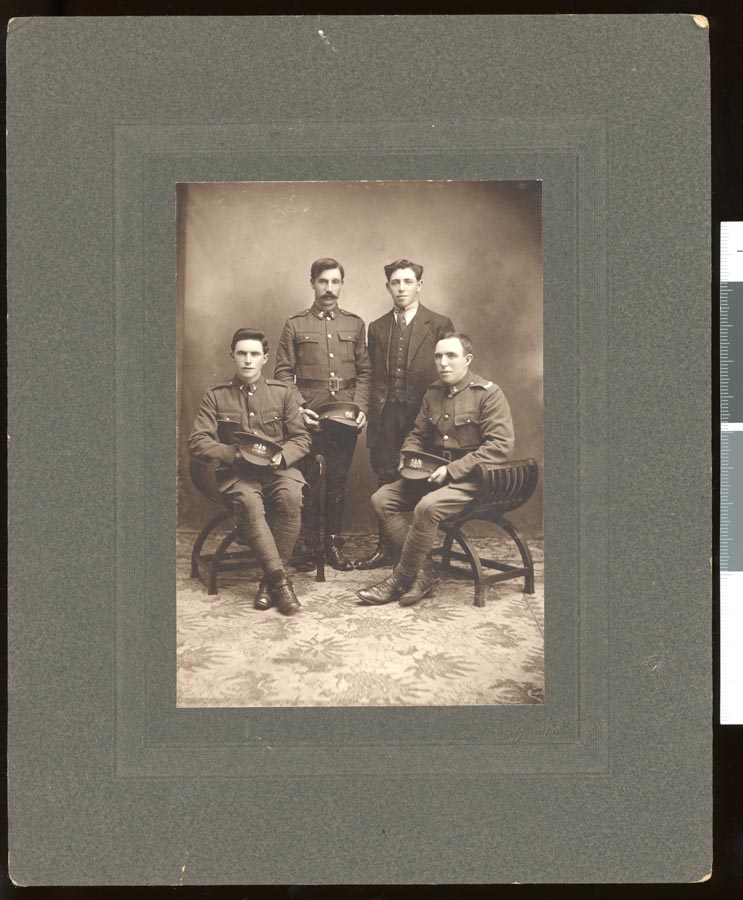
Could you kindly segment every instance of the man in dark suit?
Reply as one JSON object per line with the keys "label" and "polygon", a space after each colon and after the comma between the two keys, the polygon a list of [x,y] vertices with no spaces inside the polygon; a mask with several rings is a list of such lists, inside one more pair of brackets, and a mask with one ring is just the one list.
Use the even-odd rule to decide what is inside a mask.
{"label": "man in dark suit", "polygon": [[[438,377],[433,355],[436,343],[444,334],[455,330],[451,320],[426,308],[419,301],[424,267],[407,259],[398,259],[385,266],[386,287],[393,300],[393,308],[368,326],[368,348],[372,371],[371,397],[368,414],[367,444],[370,450],[370,459],[380,487],[398,479],[397,467],[401,445],[414,423],[427,387]],[[371,556],[356,563],[358,568],[371,569],[391,563],[393,559],[380,530],[378,544]]]}

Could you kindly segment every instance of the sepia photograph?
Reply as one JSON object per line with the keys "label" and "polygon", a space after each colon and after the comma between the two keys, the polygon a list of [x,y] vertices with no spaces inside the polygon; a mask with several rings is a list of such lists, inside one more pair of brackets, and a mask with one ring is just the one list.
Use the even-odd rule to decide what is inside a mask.
{"label": "sepia photograph", "polygon": [[177,185],[177,532],[176,536],[177,704],[180,708],[524,705],[545,703],[543,486],[544,482],[542,188],[540,181],[389,181],[381,182],[196,182]]}

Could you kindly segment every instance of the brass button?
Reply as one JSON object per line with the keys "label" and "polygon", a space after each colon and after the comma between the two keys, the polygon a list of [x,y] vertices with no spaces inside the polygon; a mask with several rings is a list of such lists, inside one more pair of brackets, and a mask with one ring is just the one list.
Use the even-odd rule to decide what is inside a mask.
{"label": "brass button", "polygon": [[249,414],[250,417],[253,417],[255,414],[252,410]]}
{"label": "brass button", "polygon": [[332,353],[329,353],[329,357],[332,358],[334,358],[334,353],[330,352]]}
{"label": "brass button", "polygon": [[446,414],[444,415],[444,419],[448,419],[450,415]]}
{"label": "brass button", "polygon": [[448,435],[444,435],[443,438],[444,440],[448,440],[449,438],[449,436]]}
{"label": "brass button", "polygon": [[335,377],[335,373],[331,371],[330,374],[329,372],[330,377]]}

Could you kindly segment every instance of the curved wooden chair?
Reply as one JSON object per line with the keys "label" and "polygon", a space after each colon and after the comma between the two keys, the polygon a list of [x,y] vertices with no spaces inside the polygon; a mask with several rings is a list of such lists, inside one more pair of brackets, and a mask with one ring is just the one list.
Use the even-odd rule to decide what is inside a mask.
{"label": "curved wooden chair", "polygon": [[[220,493],[217,482],[217,473],[222,464],[216,460],[206,462],[192,458],[190,462],[190,476],[196,488],[202,495],[223,508],[221,512],[210,520],[201,530],[194,543],[191,555],[191,577],[200,579],[207,589],[209,595],[218,595],[218,577],[221,572],[250,568],[259,565],[251,549],[239,541],[234,505]],[[316,581],[325,582],[323,538],[323,501],[325,490],[326,464],[323,456],[318,454],[304,458],[301,467],[307,483],[304,488],[303,513],[310,525],[308,532],[312,540],[312,556],[315,563]],[[210,536],[222,525],[231,520],[233,525],[219,542],[214,552],[204,554],[203,549]],[[243,549],[230,551],[232,543],[236,543]]]}
{"label": "curved wooden chair", "polygon": [[[539,479],[539,467],[535,459],[529,459],[497,463],[480,463],[473,471],[482,485],[473,499],[461,512],[442,521],[438,528],[446,534],[443,546],[432,551],[432,556],[440,556],[443,565],[449,572],[462,572],[462,567],[452,565],[452,559],[469,563],[475,582],[475,606],[484,607],[487,589],[492,584],[524,576],[524,593],[534,594],[534,567],[527,541],[504,515],[525,504],[534,492]],[[478,520],[487,521],[500,527],[514,541],[521,555],[522,566],[515,566],[479,556],[473,542],[462,530],[465,523]],[[485,569],[497,569],[499,574],[486,576]],[[452,549],[455,542],[461,547],[461,552]]]}

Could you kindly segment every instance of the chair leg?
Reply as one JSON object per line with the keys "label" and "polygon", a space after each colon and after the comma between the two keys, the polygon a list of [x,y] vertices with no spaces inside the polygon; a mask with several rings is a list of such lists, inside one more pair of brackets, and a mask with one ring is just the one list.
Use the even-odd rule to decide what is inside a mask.
{"label": "chair leg", "polygon": [[452,550],[453,537],[451,533],[447,532],[445,538],[442,551],[442,566],[449,571],[453,571],[453,568],[451,564],[451,548]]}
{"label": "chair leg", "polygon": [[485,601],[486,587],[484,583],[484,571],[477,552],[466,536],[461,530],[457,529],[451,533],[452,537],[461,547],[468,560],[473,571],[475,583],[475,594],[474,605],[477,607],[485,607]]}
{"label": "chair leg", "polygon": [[201,552],[206,541],[214,529],[231,516],[229,512],[222,512],[207,523],[202,529],[197,537],[192,550],[191,559],[191,578],[199,577],[199,563]]}
{"label": "chair leg", "polygon": [[235,538],[235,533],[232,531],[222,539],[215,552],[209,568],[209,574],[208,595],[214,595],[218,594],[218,578],[219,564],[223,558],[226,551]]}
{"label": "chair leg", "polygon": [[532,557],[527,544],[522,538],[517,529],[506,519],[502,518],[498,524],[513,540],[519,549],[524,567],[529,570],[525,577],[525,582],[523,592],[527,594],[535,594],[534,575],[534,567]]}

